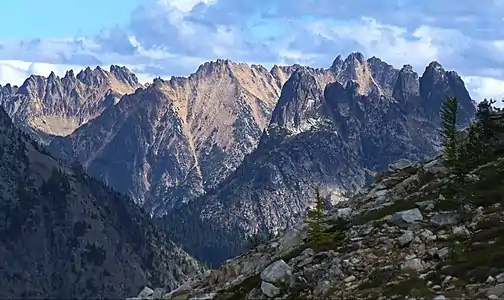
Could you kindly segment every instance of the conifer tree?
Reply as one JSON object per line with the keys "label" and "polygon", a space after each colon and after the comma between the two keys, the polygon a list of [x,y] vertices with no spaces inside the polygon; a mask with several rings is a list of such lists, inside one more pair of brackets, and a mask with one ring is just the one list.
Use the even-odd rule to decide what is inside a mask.
{"label": "conifer tree", "polygon": [[308,218],[304,221],[308,227],[308,236],[313,242],[317,244],[321,244],[333,238],[334,234],[332,233],[324,232],[323,228],[323,224],[324,220],[327,215],[325,210],[324,199],[320,193],[320,189],[316,187],[315,191],[316,201],[314,208],[308,212]]}
{"label": "conifer tree", "polygon": [[476,114],[476,119],[477,123],[479,123],[481,127],[482,141],[484,144],[488,144],[495,136],[495,125],[491,118],[495,114],[494,110],[493,105],[496,101],[491,99],[489,100],[485,99],[478,104],[478,108]]}
{"label": "conifer tree", "polygon": [[457,135],[456,126],[458,103],[457,99],[453,97],[448,97],[446,101],[442,104],[441,111],[441,130],[445,166],[451,170],[455,172],[457,167],[458,153],[456,135]]}

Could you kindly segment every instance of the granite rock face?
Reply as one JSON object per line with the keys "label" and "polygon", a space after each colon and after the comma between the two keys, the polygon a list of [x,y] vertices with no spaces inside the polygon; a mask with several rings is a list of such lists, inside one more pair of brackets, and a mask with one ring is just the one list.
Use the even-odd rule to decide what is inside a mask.
{"label": "granite rock face", "polygon": [[145,285],[156,285],[175,288],[187,280],[201,274],[205,270],[198,262],[173,243],[153,225],[152,220],[132,201],[85,174],[79,165],[63,166],[45,152],[41,147],[25,133],[16,128],[6,112],[0,106],[0,298],[90,299],[105,298],[119,298],[138,293]]}
{"label": "granite rock face", "polygon": [[[447,96],[458,96],[461,106],[460,126],[466,126],[475,111],[475,107],[460,79],[454,72],[447,72],[435,63],[430,64],[420,78],[408,65],[399,70],[390,71],[389,78],[384,75],[390,67],[374,58],[365,61],[360,54],[353,54],[344,60],[337,58],[329,70],[312,69],[308,67],[298,68],[284,85],[268,127],[262,135],[258,146],[233,173],[212,190],[208,192],[188,206],[183,206],[164,218],[163,222],[173,238],[198,257],[217,265],[243,250],[243,242],[246,236],[256,232],[280,231],[292,226],[303,216],[314,201],[313,190],[315,186],[320,186],[330,202],[344,201],[346,192],[353,192],[367,183],[377,171],[387,170],[389,165],[400,159],[412,161],[418,161],[436,153],[439,149],[438,131],[439,117],[427,111],[425,107],[440,106]],[[434,89],[442,87],[442,91],[435,90],[428,92],[428,86]]]}
{"label": "granite rock face", "polygon": [[108,72],[99,67],[93,70],[88,67],[75,75],[73,70],[68,71],[63,78],[56,76],[52,71],[48,77],[32,75],[19,87],[8,85],[0,88],[0,103],[16,124],[42,141],[47,143],[52,136],[64,136],[70,134],[77,128],[102,113],[107,107],[115,105],[122,95],[133,92],[138,88],[142,87],[135,75],[126,68],[113,65]]}
{"label": "granite rock face", "polygon": [[119,103],[103,112],[99,117],[83,126],[67,137],[55,139],[50,146],[51,151],[60,157],[70,160],[77,158],[91,174],[133,197],[155,215],[162,215],[174,207],[201,195],[227,177],[257,145],[262,132],[266,128],[283,84],[293,70],[300,67],[275,67],[271,73],[262,66],[235,63],[227,60],[218,60],[201,65],[195,73],[186,78],[174,77],[169,80],[156,79],[149,87],[123,97]]}

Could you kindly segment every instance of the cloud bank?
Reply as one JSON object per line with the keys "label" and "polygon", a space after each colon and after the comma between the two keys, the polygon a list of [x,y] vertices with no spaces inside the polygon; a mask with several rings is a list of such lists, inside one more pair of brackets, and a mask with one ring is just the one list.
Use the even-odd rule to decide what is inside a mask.
{"label": "cloud bank", "polygon": [[188,75],[203,61],[226,58],[241,62],[258,63],[266,65],[298,63],[327,68],[338,54],[346,55],[354,51],[361,51],[367,56],[377,56],[399,68],[404,64],[411,64],[420,74],[429,62],[436,60],[448,69],[453,69],[462,75],[474,99],[479,100],[485,97],[501,98],[504,91],[504,33],[501,29],[504,24],[504,0],[465,0],[425,1],[395,0],[388,1],[358,0],[297,0],[145,0],[143,4],[132,12],[128,23],[125,27],[106,28],[96,36],[72,37],[65,39],[0,40],[0,83],[12,82],[19,85],[30,73],[46,75],[51,71],[61,75],[69,68],[79,69],[85,66],[106,66],[112,64],[126,65],[146,80],[156,76]]}

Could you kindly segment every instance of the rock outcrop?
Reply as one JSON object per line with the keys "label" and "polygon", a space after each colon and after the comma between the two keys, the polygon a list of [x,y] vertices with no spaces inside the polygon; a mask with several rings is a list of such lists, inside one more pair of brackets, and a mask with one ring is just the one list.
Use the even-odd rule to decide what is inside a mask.
{"label": "rock outcrop", "polygon": [[[300,223],[283,235],[256,247],[242,255],[225,262],[219,269],[211,271],[206,278],[187,282],[183,287],[159,296],[160,299],[389,299],[501,299],[504,295],[504,224],[503,220],[504,214],[504,158],[500,149],[494,159],[475,168],[466,174],[464,188],[456,190],[450,188],[454,178],[443,165],[443,157],[437,156],[424,162],[407,165],[403,163],[389,171],[377,175],[374,182],[347,201],[336,204],[329,212],[323,224],[326,232],[334,236],[324,242],[317,242],[308,236],[305,224]],[[150,296],[145,299],[157,298]]]}
{"label": "rock outcrop", "polygon": [[52,136],[64,136],[70,134],[77,128],[102,113],[107,107],[115,105],[122,95],[134,92],[138,88],[142,87],[135,75],[126,68],[113,65],[108,72],[99,67],[93,70],[88,67],[75,75],[71,69],[61,78],[52,72],[46,77],[35,75],[30,76],[20,87],[13,87],[9,85],[0,88],[0,104],[5,109],[16,125],[35,135],[40,141],[48,142]]}
{"label": "rock outcrop", "polygon": [[7,113],[0,106],[0,298],[80,299],[119,298],[138,293],[144,285],[159,285],[176,287],[188,279],[202,273],[205,269],[183,250],[170,241],[153,224],[151,219],[132,201],[85,174],[80,166],[63,166],[50,156],[26,134],[15,128]]}

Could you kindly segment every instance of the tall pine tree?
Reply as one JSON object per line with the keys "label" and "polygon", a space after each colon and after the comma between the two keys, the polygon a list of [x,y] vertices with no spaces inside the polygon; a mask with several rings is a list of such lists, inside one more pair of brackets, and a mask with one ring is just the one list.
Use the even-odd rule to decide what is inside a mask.
{"label": "tall pine tree", "polygon": [[441,131],[443,147],[444,161],[446,167],[455,172],[458,158],[457,139],[457,135],[456,124],[457,118],[458,102],[456,98],[452,97],[448,97],[446,101],[442,104],[441,111]]}

